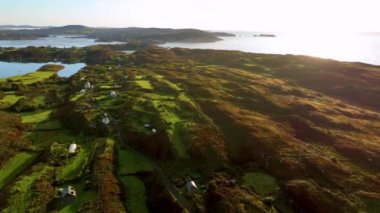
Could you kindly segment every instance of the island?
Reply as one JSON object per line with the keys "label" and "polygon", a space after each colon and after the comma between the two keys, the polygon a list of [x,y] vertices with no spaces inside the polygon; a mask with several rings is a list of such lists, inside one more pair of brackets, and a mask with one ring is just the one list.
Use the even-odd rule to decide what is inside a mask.
{"label": "island", "polygon": [[276,37],[276,35],[272,34],[257,34],[259,35],[255,34],[254,37]]}

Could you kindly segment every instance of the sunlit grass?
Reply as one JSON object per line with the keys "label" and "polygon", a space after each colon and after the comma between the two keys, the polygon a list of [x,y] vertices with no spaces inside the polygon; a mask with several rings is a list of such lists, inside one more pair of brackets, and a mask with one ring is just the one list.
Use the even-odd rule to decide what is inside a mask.
{"label": "sunlit grass", "polygon": [[11,179],[15,177],[26,168],[29,164],[35,160],[38,155],[37,153],[33,153],[21,152],[9,160],[0,170],[0,192],[2,188],[6,186],[6,185]]}
{"label": "sunlit grass", "polygon": [[153,89],[153,87],[149,81],[145,80],[139,80],[135,81],[137,85],[139,85],[141,88],[151,90]]}
{"label": "sunlit grass", "polygon": [[35,171],[29,175],[23,177],[17,182],[15,184],[11,189],[12,193],[13,192],[11,196],[8,200],[8,207],[2,211],[5,213],[22,212],[30,208],[30,202],[32,199],[33,194],[32,185],[34,181],[38,178],[40,174],[46,171],[47,167],[44,167],[46,168],[38,171]]}
{"label": "sunlit grass", "polygon": [[0,79],[0,82],[3,82],[8,79],[15,82],[19,82],[25,84],[31,84],[35,83],[39,81],[43,81],[49,78],[55,74],[57,73],[55,72],[46,71],[42,72],[35,72],[29,73],[25,75],[21,75],[12,77],[5,79]]}
{"label": "sunlit grass", "polygon": [[22,122],[27,123],[40,123],[49,119],[49,117],[53,110],[42,110],[40,111],[33,112],[21,113],[20,115],[22,119]]}
{"label": "sunlit grass", "polygon": [[143,156],[138,153],[135,152],[130,149],[119,149],[118,157],[119,159],[119,174],[123,175],[134,174],[140,172],[147,171],[151,171],[154,169],[153,168],[149,161]]}
{"label": "sunlit grass", "polygon": [[122,178],[121,176],[121,181],[126,191],[127,196],[126,199],[126,205],[128,210],[133,213],[147,213],[149,212],[146,201],[147,200],[145,187],[144,184],[138,177],[134,176],[123,176]]}
{"label": "sunlit grass", "polygon": [[83,170],[87,164],[88,158],[90,154],[90,150],[86,147],[84,146],[73,156],[71,160],[70,158],[66,165],[64,165],[62,169],[59,172],[57,176],[57,180],[60,181],[65,180],[69,180],[74,179],[78,177],[82,174]]}

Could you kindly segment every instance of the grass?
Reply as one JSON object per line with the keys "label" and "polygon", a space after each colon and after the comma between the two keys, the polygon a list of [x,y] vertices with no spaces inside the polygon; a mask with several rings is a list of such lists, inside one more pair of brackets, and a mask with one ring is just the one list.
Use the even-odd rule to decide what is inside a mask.
{"label": "grass", "polygon": [[33,153],[21,152],[9,160],[0,170],[0,191],[14,178],[19,174],[26,168],[36,159],[38,155],[37,153]]}
{"label": "grass", "polygon": [[119,165],[119,174],[122,175],[126,175],[135,174],[139,172],[146,171],[152,171],[153,169],[149,161],[147,161],[145,157],[137,153],[130,149],[119,149],[118,151]]}
{"label": "grass", "polygon": [[82,147],[76,154],[73,158],[74,159],[70,159],[68,163],[61,169],[57,175],[57,181],[61,181],[65,180],[66,181],[74,179],[78,177],[82,174],[83,170],[87,164],[90,153],[89,149],[86,147]]}
{"label": "grass", "polygon": [[61,143],[67,143],[67,144],[75,141],[76,142],[82,141],[85,137],[72,135],[66,130],[53,130],[51,131],[38,131],[30,132],[27,136],[33,143],[33,147],[37,148],[38,149],[42,149],[48,146],[50,146],[50,144],[54,142]]}
{"label": "grass", "polygon": [[101,84],[100,89],[109,90],[107,89],[112,89],[115,88],[111,85],[112,86],[108,85],[102,85]]}
{"label": "grass", "polygon": [[189,156],[187,152],[186,146],[184,144],[178,134],[178,130],[177,128],[179,123],[184,122],[177,114],[173,112],[178,106],[177,105],[174,101],[162,101],[154,100],[152,102],[154,106],[159,112],[161,117],[166,123],[170,123],[171,124],[167,131],[173,145],[179,157],[184,158],[188,158]]}
{"label": "grass", "polygon": [[147,213],[149,212],[146,201],[147,200],[146,195],[145,187],[144,184],[138,177],[134,176],[123,176],[122,178],[121,176],[121,181],[126,191],[127,196],[126,197],[126,204],[128,211],[128,212],[137,213]]}
{"label": "grass", "polygon": [[171,88],[177,91],[181,91],[182,89],[176,84],[170,81],[166,80],[161,80],[164,82]]}
{"label": "grass", "polygon": [[[15,82],[19,82],[25,84],[31,84],[35,83],[39,81],[43,81],[49,78],[53,75],[57,73],[55,72],[45,71],[43,72],[35,72],[29,73],[25,75],[21,75],[8,78],[7,79],[8,79]],[[6,79],[0,79],[0,82],[4,82]]]}
{"label": "grass", "polygon": [[8,95],[6,95],[1,101],[0,99],[0,103],[8,106],[15,104],[18,100],[24,97],[24,96]]}
{"label": "grass", "polygon": [[79,93],[77,94],[70,99],[70,101],[74,102],[78,100],[85,95],[83,94]]}
{"label": "grass", "polygon": [[48,120],[50,121],[43,122],[37,125],[37,129],[40,130],[54,130],[61,129],[62,127],[62,126],[59,120]]}
{"label": "grass", "polygon": [[183,158],[189,158],[189,154],[187,152],[187,148],[184,142],[183,141],[182,135],[180,133],[180,123],[176,123],[174,126],[173,132],[171,134],[171,139],[172,143],[173,143],[178,155]]}
{"label": "grass", "polygon": [[8,207],[2,211],[5,213],[22,212],[23,212],[28,209],[29,209],[30,202],[32,199],[32,191],[31,187],[33,182],[37,179],[40,174],[43,173],[43,170],[39,170],[41,171],[36,171],[29,175],[22,177],[11,189],[12,194],[10,198],[8,200]]}
{"label": "grass", "polygon": [[263,197],[267,196],[270,194],[276,193],[277,191],[278,186],[276,182],[276,179],[266,174],[258,172],[249,172],[245,174],[244,173],[243,180],[244,184],[248,186],[253,187],[258,194]]}
{"label": "grass", "polygon": [[52,110],[42,110],[34,112],[21,113],[20,115],[22,119],[22,122],[27,123],[40,123],[49,119],[50,113],[51,115]]}
{"label": "grass", "polygon": [[153,89],[153,87],[149,81],[145,80],[139,80],[135,81],[137,85],[139,85],[141,88],[151,90]]}

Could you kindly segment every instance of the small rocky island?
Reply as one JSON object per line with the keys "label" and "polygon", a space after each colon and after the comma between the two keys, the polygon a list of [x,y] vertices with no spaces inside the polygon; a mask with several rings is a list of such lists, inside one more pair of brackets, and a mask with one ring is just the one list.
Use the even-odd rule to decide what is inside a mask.
{"label": "small rocky island", "polygon": [[276,35],[272,34],[255,34],[254,37],[276,37]]}

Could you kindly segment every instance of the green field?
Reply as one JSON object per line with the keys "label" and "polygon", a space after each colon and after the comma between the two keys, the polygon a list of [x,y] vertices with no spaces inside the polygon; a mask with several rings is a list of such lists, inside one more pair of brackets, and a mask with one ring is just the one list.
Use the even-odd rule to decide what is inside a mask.
{"label": "green field", "polygon": [[189,156],[187,152],[186,147],[182,140],[178,136],[178,125],[182,122],[184,122],[175,112],[178,107],[175,101],[165,101],[153,100],[152,102],[154,106],[159,112],[161,117],[166,123],[171,123],[170,128],[167,129],[167,132],[176,151],[179,157],[186,158],[190,157]]}
{"label": "green field", "polygon": [[34,112],[21,113],[20,115],[24,123],[40,123],[49,119],[49,117],[52,112],[52,110],[42,110]]}
{"label": "green field", "polygon": [[139,80],[135,81],[137,85],[139,85],[141,88],[151,90],[153,89],[153,87],[149,81],[145,80]]}
{"label": "green field", "polygon": [[143,156],[138,153],[137,153],[130,149],[119,149],[118,155],[119,161],[119,174],[122,175],[126,175],[135,174],[139,172],[147,171],[151,171],[154,169],[153,168],[148,160]]}
{"label": "green field", "polygon": [[244,173],[243,180],[244,184],[248,186],[253,187],[258,194],[263,197],[267,196],[270,194],[277,192],[278,186],[276,182],[276,179],[266,174],[258,172],[249,172],[245,174]]}
{"label": "green field", "polygon": [[14,104],[20,99],[24,97],[25,96],[10,95],[6,95],[1,101],[0,99],[0,103],[3,105],[10,106]]}
{"label": "green field", "polygon": [[147,213],[149,212],[146,201],[147,198],[144,183],[138,177],[134,176],[121,176],[121,181],[125,189],[126,193],[126,205],[129,212],[136,213]]}
{"label": "green field", "polygon": [[30,200],[31,202],[33,192],[31,188],[32,184],[38,177],[43,171],[39,170],[41,171],[36,171],[29,175],[23,177],[17,182],[15,184],[11,189],[12,193],[12,195],[8,200],[9,204],[7,208],[3,210],[4,213],[23,212],[28,209],[30,208]]}
{"label": "green field", "polygon": [[0,190],[4,187],[14,178],[18,175],[36,159],[38,155],[37,153],[33,153],[21,152],[9,160],[0,170]]}
{"label": "green field", "polygon": [[86,147],[82,147],[76,154],[76,155],[72,157],[73,158],[68,161],[68,163],[61,168],[57,175],[57,180],[60,181],[66,181],[77,178],[78,177],[83,173],[83,171],[87,164],[90,153],[89,149]]}
{"label": "green field", "polygon": [[75,95],[69,100],[75,102],[76,101],[80,99],[80,98],[84,96],[84,94],[79,93]]}
{"label": "green field", "polygon": [[[8,78],[7,79],[16,82],[19,82],[25,84],[31,84],[35,83],[39,81],[43,81],[49,78],[53,75],[57,73],[55,72],[46,71],[42,72],[34,72],[24,75],[16,76]],[[1,79],[0,78],[0,82],[4,82],[6,79]]]}
{"label": "green field", "polygon": [[60,122],[61,121],[55,120],[49,120],[38,124],[37,127],[38,130],[54,130],[61,129],[62,127],[62,126]]}

